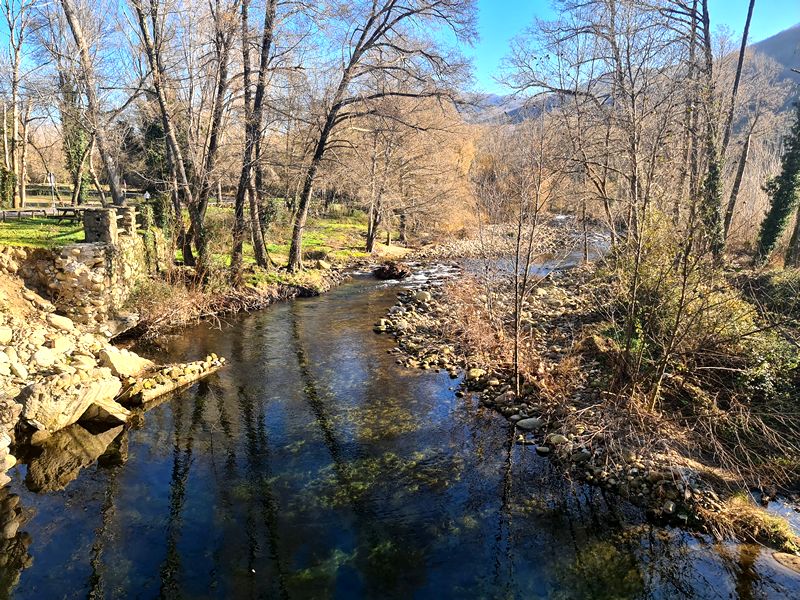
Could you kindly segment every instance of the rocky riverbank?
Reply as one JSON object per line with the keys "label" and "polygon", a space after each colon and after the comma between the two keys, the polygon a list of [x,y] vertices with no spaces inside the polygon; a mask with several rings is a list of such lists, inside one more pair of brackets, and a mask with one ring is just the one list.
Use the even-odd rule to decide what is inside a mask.
{"label": "rocky riverbank", "polygon": [[[446,370],[453,379],[465,374],[458,394],[476,393],[483,405],[501,413],[514,428],[515,440],[558,464],[565,475],[616,494],[647,510],[654,518],[723,534],[723,525],[735,525],[737,511],[745,511],[739,499],[724,498],[727,487],[718,488],[712,483],[716,477],[722,484],[726,474],[705,469],[691,454],[691,449],[656,434],[647,440],[648,424],[632,424],[633,414],[603,391],[608,359],[613,351],[601,337],[590,333],[599,319],[605,291],[594,279],[591,266],[564,271],[553,271],[539,283],[522,309],[522,327],[531,347],[525,350],[528,357],[535,357],[535,370],[524,379],[518,396],[513,385],[507,341],[487,324],[505,319],[512,313],[513,300],[501,292],[486,293],[478,281],[466,276],[449,286],[400,293],[396,303],[374,327],[376,332],[395,335],[397,362],[412,368]],[[800,550],[797,537],[765,514],[752,512],[753,521],[744,536],[793,552]],[[774,525],[777,532],[764,530]]]}
{"label": "rocky riverbank", "polygon": [[[15,277],[0,274],[0,487],[11,481],[6,472],[18,462],[11,449],[24,443],[41,445],[56,434],[77,423],[103,428],[125,425],[132,416],[131,408],[214,372],[224,364],[224,359],[212,356],[198,363],[161,367],[131,352],[114,347],[104,336],[84,330],[69,318],[55,313],[51,303],[26,287]],[[147,389],[147,393],[130,394],[137,386]]]}

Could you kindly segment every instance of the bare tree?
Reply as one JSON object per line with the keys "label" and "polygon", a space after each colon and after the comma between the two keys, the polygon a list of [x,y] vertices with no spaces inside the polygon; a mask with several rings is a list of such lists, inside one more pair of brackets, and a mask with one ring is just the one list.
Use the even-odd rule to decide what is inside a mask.
{"label": "bare tree", "polygon": [[102,121],[102,112],[96,88],[97,84],[93,56],[90,50],[83,26],[72,0],[61,0],[61,5],[73,36],[80,60],[81,74],[87,98],[89,117],[94,139],[104,166],[109,185],[113,203],[122,206],[125,202],[124,194],[120,185],[117,169],[112,152],[106,137],[105,125]]}
{"label": "bare tree", "polygon": [[26,167],[25,163],[26,143],[20,136],[20,127],[25,129],[27,124],[23,121],[28,117],[24,114],[29,108],[29,102],[23,108],[21,98],[22,64],[27,36],[32,22],[34,0],[3,0],[1,6],[8,30],[8,39],[9,57],[11,65],[10,80],[11,104],[11,121],[12,133],[10,143],[10,167],[15,176],[17,189],[13,206],[24,206],[26,191]]}
{"label": "bare tree", "polygon": [[[420,32],[428,32],[437,27],[449,28],[460,40],[469,41],[474,37],[475,6],[473,0],[413,0],[406,2],[387,0],[376,2],[360,0],[349,4],[337,26],[345,28],[342,53],[344,59],[337,67],[331,96],[325,107],[314,151],[303,178],[303,184],[294,221],[288,268],[293,272],[302,268],[302,238],[316,176],[335,129],[347,121],[375,112],[374,101],[391,96],[414,97],[452,96],[451,82],[463,72],[464,63],[445,55],[432,34],[426,39],[420,37]],[[365,79],[382,72],[394,83],[388,90],[375,92],[361,84]]]}
{"label": "bare tree", "polygon": [[235,199],[235,218],[231,259],[231,268],[233,279],[237,280],[241,277],[243,240],[245,227],[244,210],[245,198],[249,195],[251,230],[257,265],[267,268],[268,264],[262,231],[260,227],[256,194],[253,183],[253,162],[258,159],[257,147],[261,138],[269,64],[271,57],[277,6],[277,0],[268,0],[265,9],[260,48],[255,94],[251,99],[250,32],[248,16],[249,0],[243,0],[241,13],[245,115],[245,139],[242,166]]}

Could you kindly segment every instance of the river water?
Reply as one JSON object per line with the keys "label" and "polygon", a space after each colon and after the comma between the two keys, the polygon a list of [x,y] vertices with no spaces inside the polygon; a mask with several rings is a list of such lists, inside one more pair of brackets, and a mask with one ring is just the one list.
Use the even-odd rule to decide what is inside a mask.
{"label": "river water", "polygon": [[57,445],[12,471],[11,492],[19,495],[19,533],[6,545],[0,567],[0,594],[20,598],[437,598],[800,598],[800,578],[776,563],[769,552],[754,546],[725,544],[648,524],[637,510],[589,488],[570,484],[529,448],[515,445],[506,421],[469,398],[456,398],[448,374],[404,369],[395,363],[392,338],[373,334],[371,326],[394,302],[398,288],[360,277],[321,297],[281,303],[261,312],[235,317],[219,331],[204,324],[188,331],[155,356],[174,361],[198,359],[213,351],[230,359],[224,370],[148,411],[131,429],[108,433],[72,431],[70,444]]}

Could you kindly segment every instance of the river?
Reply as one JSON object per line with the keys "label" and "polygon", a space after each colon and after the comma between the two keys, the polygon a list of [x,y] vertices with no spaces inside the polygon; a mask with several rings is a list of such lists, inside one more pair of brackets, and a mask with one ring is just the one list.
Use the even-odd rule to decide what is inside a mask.
{"label": "river", "polygon": [[116,436],[97,461],[66,456],[67,477],[32,486],[26,464],[12,471],[11,492],[20,496],[20,527],[0,566],[1,593],[19,599],[82,598],[583,598],[799,598],[800,578],[776,563],[768,551],[755,546],[726,544],[647,523],[638,510],[590,488],[571,484],[528,447],[515,445],[507,422],[470,398],[455,397],[455,382],[445,373],[408,370],[395,363],[392,338],[373,334],[371,326],[395,300],[398,288],[361,276],[320,297],[281,303],[260,312],[235,317],[220,330],[201,324],[173,340],[156,357],[176,361],[198,359],[213,351],[228,358],[230,364],[218,374],[163,402]]}

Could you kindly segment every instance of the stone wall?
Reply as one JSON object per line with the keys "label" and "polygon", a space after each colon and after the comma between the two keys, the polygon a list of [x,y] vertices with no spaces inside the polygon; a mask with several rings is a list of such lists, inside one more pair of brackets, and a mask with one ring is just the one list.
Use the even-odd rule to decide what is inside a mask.
{"label": "stone wall", "polygon": [[57,311],[92,330],[105,331],[105,323],[118,315],[131,293],[142,279],[163,270],[166,246],[160,233],[153,230],[142,236],[137,232],[135,207],[120,207],[116,209],[89,209],[84,214],[84,226],[87,242],[71,244],[58,249],[48,250],[25,248],[0,247],[0,270],[21,278],[29,288],[34,289],[52,301]]}

